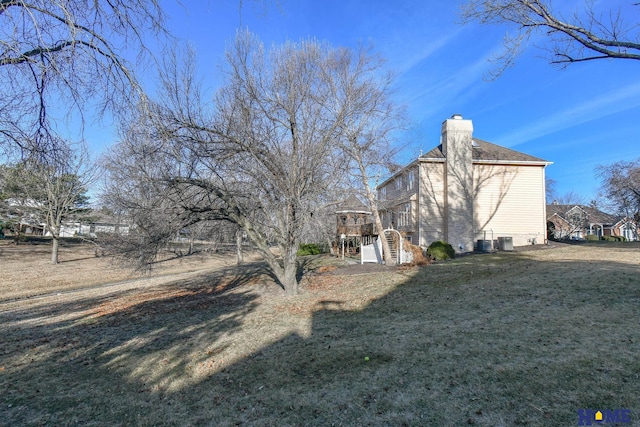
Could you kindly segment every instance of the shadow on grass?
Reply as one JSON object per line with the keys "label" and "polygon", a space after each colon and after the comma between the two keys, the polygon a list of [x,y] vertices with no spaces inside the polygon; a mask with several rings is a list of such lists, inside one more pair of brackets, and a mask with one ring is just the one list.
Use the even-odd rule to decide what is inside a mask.
{"label": "shadow on grass", "polygon": [[[168,384],[179,384],[183,376],[188,376],[191,367],[220,350],[212,346],[208,353],[193,354],[193,350],[202,346],[201,339],[215,343],[220,336],[231,334],[242,325],[243,318],[256,308],[257,294],[250,289],[237,289],[252,283],[266,273],[262,263],[245,265],[242,269],[228,268],[215,273],[141,290],[107,291],[101,295],[77,299],[70,302],[55,302],[55,297],[43,299],[47,304],[27,302],[23,307],[0,312],[1,335],[3,344],[0,348],[0,420],[11,420],[10,425],[66,425],[83,416],[84,424],[92,419],[93,408],[106,405],[104,409],[129,411],[126,395],[132,384],[143,390],[147,381],[161,391]],[[158,366],[163,378],[136,377],[136,364],[139,359]],[[120,425],[119,415],[98,421],[98,425]]]}
{"label": "shadow on grass", "polygon": [[[251,335],[242,330],[242,318],[257,307],[256,296],[240,288],[216,293],[214,285],[198,282],[174,285],[188,294],[139,304],[91,322],[17,328],[3,331],[9,342],[12,372],[2,371],[0,385],[8,391],[1,399],[0,415],[17,423],[124,425],[423,425],[451,426],[576,425],[578,408],[631,408],[634,423],[639,421],[640,395],[640,336],[638,320],[640,289],[638,266],[626,263],[583,261],[542,262],[524,253],[482,255],[427,267],[412,273],[404,283],[360,310],[341,309],[338,304],[320,305],[313,315],[310,336],[291,333],[273,343],[247,352],[237,362],[203,377],[192,372],[235,344],[251,348]],[[44,356],[40,356],[52,340],[69,339],[68,345],[59,342]],[[247,272],[234,286],[246,284],[253,273]],[[51,313],[77,308],[52,306]],[[263,324],[252,325],[258,335]],[[235,343],[236,337],[250,342]],[[160,369],[146,369],[155,363]]]}
{"label": "shadow on grass", "polygon": [[[311,337],[292,335],[255,353],[197,388],[211,397],[224,396],[224,402],[211,414],[214,424],[263,422],[267,425],[488,425],[576,425],[578,408],[628,408],[635,412],[634,422],[640,422],[640,381],[638,306],[640,299],[639,267],[609,262],[553,262],[535,265],[524,254],[499,254],[425,268],[422,273],[361,311],[319,310],[314,314]],[[245,386],[225,385],[230,379]]]}

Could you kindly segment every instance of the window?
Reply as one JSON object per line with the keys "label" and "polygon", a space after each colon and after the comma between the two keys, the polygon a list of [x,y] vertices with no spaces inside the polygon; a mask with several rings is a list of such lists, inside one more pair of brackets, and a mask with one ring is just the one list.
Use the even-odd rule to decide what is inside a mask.
{"label": "window", "polygon": [[381,187],[379,191],[379,199],[383,200],[386,199],[386,187]]}
{"label": "window", "polygon": [[396,190],[401,190],[402,188],[402,176],[398,176],[396,179],[395,184],[396,184],[395,186]]}
{"label": "window", "polygon": [[407,191],[412,191],[414,186],[415,174],[414,170],[410,170],[408,173],[407,178]]}
{"label": "window", "polygon": [[398,214],[398,224],[397,222],[398,227],[407,227],[411,225],[410,222],[411,216],[410,211],[411,207],[411,203],[406,203],[399,207]]}

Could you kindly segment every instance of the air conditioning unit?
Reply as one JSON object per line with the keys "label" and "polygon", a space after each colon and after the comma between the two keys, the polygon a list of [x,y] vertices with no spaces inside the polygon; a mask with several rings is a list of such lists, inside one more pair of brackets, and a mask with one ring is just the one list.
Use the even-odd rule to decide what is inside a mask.
{"label": "air conditioning unit", "polygon": [[489,252],[493,249],[492,246],[492,241],[490,240],[482,240],[482,239],[477,241],[477,251],[480,252]]}
{"label": "air conditioning unit", "polygon": [[498,246],[501,251],[513,251],[513,238],[511,237],[498,237]]}

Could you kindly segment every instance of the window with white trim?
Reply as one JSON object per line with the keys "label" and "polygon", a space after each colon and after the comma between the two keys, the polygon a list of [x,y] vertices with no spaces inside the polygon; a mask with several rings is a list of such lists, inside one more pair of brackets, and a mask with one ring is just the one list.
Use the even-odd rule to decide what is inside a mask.
{"label": "window with white trim", "polygon": [[386,187],[381,187],[379,190],[379,199],[381,200],[385,200],[386,198]]}

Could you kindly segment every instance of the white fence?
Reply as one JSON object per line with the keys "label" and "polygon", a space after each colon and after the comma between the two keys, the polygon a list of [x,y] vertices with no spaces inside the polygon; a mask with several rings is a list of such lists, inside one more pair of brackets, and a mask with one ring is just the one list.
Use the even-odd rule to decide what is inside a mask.
{"label": "white fence", "polygon": [[361,257],[361,264],[368,263],[382,263],[382,243],[379,237],[374,244],[366,245],[361,245],[361,251],[360,249]]}

